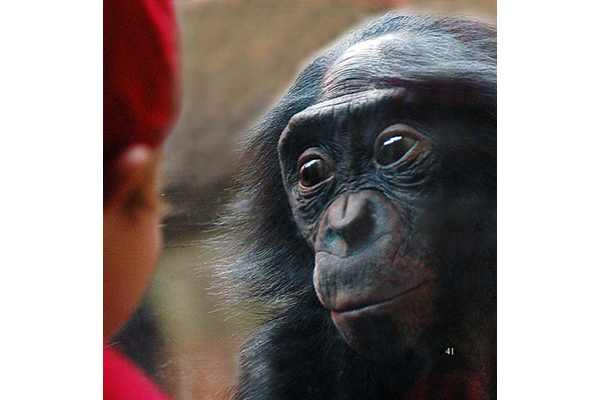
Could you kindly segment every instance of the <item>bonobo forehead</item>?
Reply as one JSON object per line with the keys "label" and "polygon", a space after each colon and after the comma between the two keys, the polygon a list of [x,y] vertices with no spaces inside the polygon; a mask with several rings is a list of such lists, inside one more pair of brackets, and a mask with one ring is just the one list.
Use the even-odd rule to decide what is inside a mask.
{"label": "bonobo forehead", "polygon": [[404,88],[391,88],[387,89],[375,89],[359,92],[351,93],[315,104],[292,117],[288,125],[289,130],[301,128],[306,124],[317,122],[328,119],[333,119],[336,114],[343,118],[370,107],[374,107],[384,105],[391,102],[401,102],[408,99],[409,92]]}

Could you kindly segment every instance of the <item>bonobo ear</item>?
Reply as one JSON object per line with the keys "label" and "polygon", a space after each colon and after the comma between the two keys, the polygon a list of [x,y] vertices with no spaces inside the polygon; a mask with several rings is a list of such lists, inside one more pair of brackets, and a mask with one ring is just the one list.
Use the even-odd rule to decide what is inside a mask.
{"label": "bonobo ear", "polygon": [[135,203],[135,199],[140,195],[140,189],[148,174],[151,170],[153,163],[153,152],[148,146],[137,144],[126,148],[110,165],[105,167],[104,172],[104,210],[126,209],[130,204]]}

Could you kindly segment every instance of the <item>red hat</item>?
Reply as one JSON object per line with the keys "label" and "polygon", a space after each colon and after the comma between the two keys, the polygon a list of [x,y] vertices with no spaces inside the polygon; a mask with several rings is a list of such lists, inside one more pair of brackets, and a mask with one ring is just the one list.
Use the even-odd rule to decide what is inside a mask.
{"label": "red hat", "polygon": [[143,143],[155,147],[162,143],[177,114],[179,103],[178,95],[179,79],[179,68],[177,56],[177,35],[176,22],[172,2],[163,0],[104,0],[104,9],[104,163],[111,161],[128,146],[137,143]]}

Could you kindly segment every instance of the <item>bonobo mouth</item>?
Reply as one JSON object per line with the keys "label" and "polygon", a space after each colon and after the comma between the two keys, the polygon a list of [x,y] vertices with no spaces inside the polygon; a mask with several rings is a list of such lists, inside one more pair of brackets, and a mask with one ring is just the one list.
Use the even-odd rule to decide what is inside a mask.
{"label": "bonobo mouth", "polygon": [[[330,310],[332,314],[336,314],[349,313],[357,311],[362,311],[367,312],[372,309],[374,312],[379,306],[384,307],[389,304],[398,302],[399,303],[403,302],[405,297],[409,297],[414,298],[414,295],[426,296],[428,287],[434,280],[427,280],[399,293],[391,297],[376,301],[371,301],[367,303],[359,301],[349,301],[337,308],[333,308]],[[417,292],[412,295],[408,296],[407,295],[413,292]]]}

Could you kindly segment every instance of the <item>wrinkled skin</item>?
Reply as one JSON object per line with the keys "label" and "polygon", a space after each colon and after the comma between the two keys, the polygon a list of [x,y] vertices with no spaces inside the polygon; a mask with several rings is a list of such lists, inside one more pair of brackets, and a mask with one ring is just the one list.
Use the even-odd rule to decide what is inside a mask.
{"label": "wrinkled skin", "polygon": [[474,21],[406,17],[391,14],[381,18],[356,31],[305,69],[284,99],[251,134],[241,162],[244,184],[230,220],[237,229],[229,237],[236,243],[237,259],[230,271],[250,299],[276,306],[276,310],[242,351],[242,377],[235,396],[240,399],[317,398],[331,399],[396,398],[495,398],[496,218],[496,58],[495,31]]}

